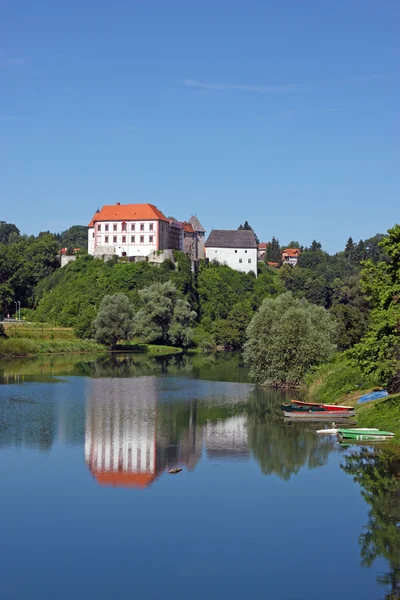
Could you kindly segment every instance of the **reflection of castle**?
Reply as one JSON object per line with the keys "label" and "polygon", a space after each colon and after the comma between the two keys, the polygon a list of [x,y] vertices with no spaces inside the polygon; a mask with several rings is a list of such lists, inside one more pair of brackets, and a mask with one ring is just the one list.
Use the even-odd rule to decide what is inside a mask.
{"label": "reflection of castle", "polygon": [[157,476],[156,420],[156,406],[157,402],[155,377],[132,379],[92,379],[89,384],[90,392],[87,403],[85,449],[85,460],[98,482],[107,485],[138,487],[147,487]]}
{"label": "reflection of castle", "polygon": [[247,418],[243,415],[239,415],[230,418],[224,421],[220,421],[209,423],[205,426],[204,435],[204,443],[207,450],[207,455],[211,457],[245,459],[249,458],[250,454],[248,447],[248,440],[246,424]]}
{"label": "reflection of castle", "polygon": [[181,464],[186,465],[189,470],[193,470],[201,458],[204,444],[209,457],[238,458],[247,458],[249,454],[247,443],[246,417],[242,415],[215,422],[208,422],[203,426],[197,425],[197,412],[198,402],[174,404],[164,403],[157,406],[160,380],[155,377],[122,379],[90,379],[86,411],[85,461],[98,483],[105,485],[145,488],[150,485],[163,470]]}

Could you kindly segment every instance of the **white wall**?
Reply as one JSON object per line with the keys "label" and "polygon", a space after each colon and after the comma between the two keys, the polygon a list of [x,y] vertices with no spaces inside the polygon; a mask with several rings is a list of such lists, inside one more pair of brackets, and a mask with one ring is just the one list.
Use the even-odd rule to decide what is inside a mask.
{"label": "white wall", "polygon": [[[143,221],[123,221],[127,224],[126,231],[122,231],[122,221],[96,222],[94,228],[89,228],[88,233],[88,253],[93,255],[97,246],[113,248],[116,255],[129,257],[138,256],[147,256],[158,249],[157,244],[159,233],[159,221]],[[139,230],[142,223],[144,226],[144,231]],[[153,238],[153,243],[148,242],[151,235]],[[144,242],[140,242],[141,236],[144,236]],[[131,228],[132,224],[135,224],[135,230]],[[136,241],[131,242],[133,235]],[[108,224],[108,231],[104,228]],[[113,231],[116,224],[117,230]],[[151,224],[154,229],[149,229]],[[99,224],[101,228],[99,232],[98,228]],[[114,243],[114,237],[116,237],[116,241]],[[122,241],[124,236],[125,242]]]}
{"label": "white wall", "polygon": [[230,248],[214,248],[206,247],[206,257],[211,261],[216,260],[222,264],[225,264],[233,269],[246,273],[252,271],[257,275],[257,248],[252,249]]}

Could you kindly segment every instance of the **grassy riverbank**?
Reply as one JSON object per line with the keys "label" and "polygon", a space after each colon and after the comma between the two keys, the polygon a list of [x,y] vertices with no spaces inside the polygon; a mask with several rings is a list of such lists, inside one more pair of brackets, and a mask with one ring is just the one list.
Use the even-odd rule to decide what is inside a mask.
{"label": "grassy riverbank", "polygon": [[305,379],[306,386],[305,391],[311,401],[354,406],[356,411],[357,427],[375,427],[395,433],[394,443],[400,446],[400,393],[360,405],[356,405],[358,398],[363,394],[383,388],[373,376],[363,374],[359,368],[342,355],[338,355],[336,359],[330,363],[321,366]]}
{"label": "grassy riverbank", "polygon": [[[55,327],[45,323],[23,323],[19,324],[9,324],[5,325],[6,338],[0,338],[0,360],[19,357],[26,357],[44,354],[100,353],[109,352],[104,346],[92,340],[81,340],[75,336],[72,328]],[[174,347],[161,345],[143,344],[139,342],[134,342],[118,345],[116,352],[130,352],[152,356],[165,356],[182,353],[182,349]]]}

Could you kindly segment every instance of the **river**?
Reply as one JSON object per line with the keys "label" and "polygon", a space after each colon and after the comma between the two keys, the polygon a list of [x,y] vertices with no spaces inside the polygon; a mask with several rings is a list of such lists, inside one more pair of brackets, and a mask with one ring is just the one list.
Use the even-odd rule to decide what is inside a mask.
{"label": "river", "polygon": [[[307,600],[400,598],[400,461],[398,455],[361,446],[341,447],[334,438],[316,436],[317,424],[285,424],[279,406],[287,397],[285,393],[261,389],[248,382],[247,372],[236,355],[223,354],[204,356],[180,356],[159,360],[139,356],[53,357],[9,362],[0,364],[1,577],[0,599],[207,598]],[[172,468],[182,468],[178,474],[168,474]]]}

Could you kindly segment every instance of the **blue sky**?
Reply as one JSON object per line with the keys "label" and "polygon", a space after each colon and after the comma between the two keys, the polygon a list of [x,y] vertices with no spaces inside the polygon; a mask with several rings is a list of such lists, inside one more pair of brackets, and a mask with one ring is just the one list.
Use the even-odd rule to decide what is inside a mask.
{"label": "blue sky", "polygon": [[295,239],[306,245],[316,237],[329,252],[340,250],[350,234],[356,239],[371,237],[400,221],[399,82],[400,37],[399,32],[400,3],[396,1],[346,0],[247,0],[142,0],[98,1],[4,0],[0,24],[0,219],[15,223],[25,233],[62,230],[74,224],[87,224],[98,206],[120,202],[152,202],[166,214],[184,220],[195,212],[206,228],[234,228],[247,219],[263,241],[277,235],[282,243]]}

